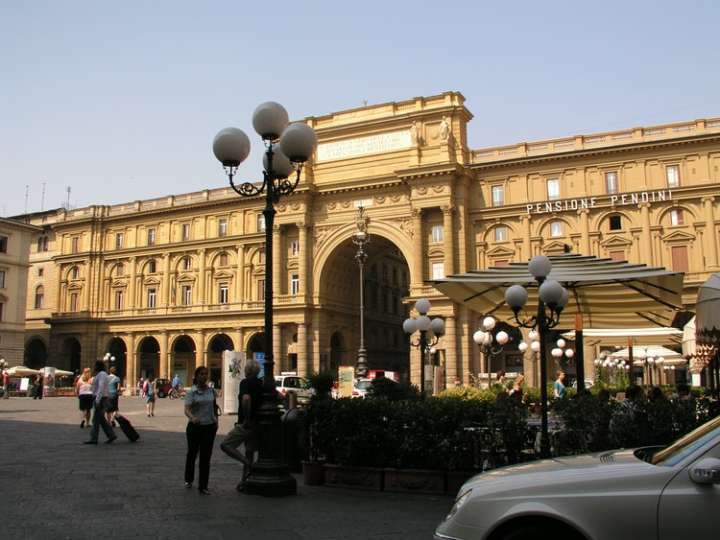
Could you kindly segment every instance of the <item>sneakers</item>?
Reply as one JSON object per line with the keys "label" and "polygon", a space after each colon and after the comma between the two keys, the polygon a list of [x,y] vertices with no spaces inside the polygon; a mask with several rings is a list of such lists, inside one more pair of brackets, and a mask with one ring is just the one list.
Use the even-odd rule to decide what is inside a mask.
{"label": "sneakers", "polygon": [[188,482],[185,482],[184,485],[185,488],[188,489],[192,488],[192,483]]}

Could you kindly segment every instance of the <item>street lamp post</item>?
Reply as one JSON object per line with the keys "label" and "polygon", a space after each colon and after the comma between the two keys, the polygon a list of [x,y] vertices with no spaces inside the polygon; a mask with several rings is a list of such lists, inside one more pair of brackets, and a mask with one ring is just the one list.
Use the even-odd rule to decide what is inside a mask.
{"label": "street lamp post", "polygon": [[[488,388],[490,385],[491,357],[497,355],[502,351],[502,347],[509,341],[509,335],[504,331],[500,331],[493,335],[492,331],[496,325],[496,320],[490,316],[486,316],[482,322],[482,329],[476,331],[473,335],[474,342],[481,347],[481,351],[485,360],[486,365],[485,367],[488,374]],[[498,343],[499,347],[493,347],[494,342]]]}
{"label": "street lamp post", "polygon": [[360,285],[359,289],[360,301],[360,340],[357,359],[356,374],[359,378],[367,376],[367,354],[364,343],[364,264],[367,259],[367,254],[365,247],[371,239],[367,233],[368,218],[364,215],[364,206],[359,206],[356,222],[357,231],[352,238],[353,243],[358,247],[354,258],[358,261]]}
{"label": "street lamp post", "polygon": [[542,256],[534,256],[527,267],[539,286],[537,315],[521,319],[519,315],[528,298],[528,291],[522,285],[514,285],[508,288],[505,293],[505,301],[512,310],[517,324],[522,327],[536,329],[539,335],[540,376],[541,392],[541,456],[546,459],[550,454],[550,448],[548,428],[547,373],[546,358],[546,346],[547,332],[559,323],[561,313],[569,298],[569,292],[558,281],[547,279],[552,267],[549,257]]}
{"label": "street lamp post", "polygon": [[410,341],[411,346],[419,347],[421,359],[421,393],[424,397],[426,391],[425,386],[425,366],[427,354],[431,348],[438,343],[439,339],[445,333],[444,320],[436,317],[432,319],[427,315],[431,306],[429,300],[422,298],[415,303],[415,310],[419,313],[419,317],[406,319],[403,323],[403,330],[410,335],[419,330],[420,335],[418,342]]}
{"label": "street lamp post", "polygon": [[243,485],[245,493],[278,496],[295,494],[297,489],[296,483],[282,459],[280,413],[278,407],[279,402],[274,377],[273,334],[273,228],[276,211],[274,206],[282,196],[291,194],[298,185],[302,166],[311,156],[317,141],[314,131],[304,123],[289,124],[288,113],[279,103],[267,102],[256,107],[252,117],[253,126],[265,144],[263,180],[261,184],[249,182],[235,183],[234,179],[238,166],[249,156],[250,144],[248,136],[238,128],[227,128],[220,131],[213,140],[213,152],[224,168],[232,188],[242,197],[254,197],[265,194],[265,207],[263,211],[265,222],[265,267],[264,362],[263,399],[258,413],[259,457],[250,475]]}

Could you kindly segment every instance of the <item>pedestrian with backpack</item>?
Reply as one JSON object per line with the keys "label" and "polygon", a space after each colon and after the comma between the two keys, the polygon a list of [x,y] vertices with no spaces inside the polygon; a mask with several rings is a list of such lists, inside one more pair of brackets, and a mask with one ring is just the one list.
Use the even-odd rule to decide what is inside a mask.
{"label": "pedestrian with backpack", "polygon": [[200,494],[209,495],[208,486],[211,455],[218,426],[218,410],[215,390],[208,385],[208,369],[204,366],[200,366],[195,370],[192,387],[185,397],[184,412],[189,421],[187,425],[186,432],[188,447],[185,468],[185,488],[191,488],[194,480],[195,464],[199,452],[199,482],[198,486]]}
{"label": "pedestrian with backpack", "polygon": [[146,405],[146,411],[148,417],[154,417],[154,413],[155,403],[157,391],[156,384],[156,380],[151,373],[145,381],[143,387],[143,393],[145,397]]}

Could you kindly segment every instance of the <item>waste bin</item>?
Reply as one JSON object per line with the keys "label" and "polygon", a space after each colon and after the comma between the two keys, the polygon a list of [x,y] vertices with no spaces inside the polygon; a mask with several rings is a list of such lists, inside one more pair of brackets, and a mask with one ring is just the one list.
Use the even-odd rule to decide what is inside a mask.
{"label": "waste bin", "polygon": [[304,434],[306,414],[304,410],[301,410],[294,407],[286,411],[282,417],[283,441],[283,459],[287,465],[290,472],[297,473],[302,472],[302,460],[305,454],[304,447]]}

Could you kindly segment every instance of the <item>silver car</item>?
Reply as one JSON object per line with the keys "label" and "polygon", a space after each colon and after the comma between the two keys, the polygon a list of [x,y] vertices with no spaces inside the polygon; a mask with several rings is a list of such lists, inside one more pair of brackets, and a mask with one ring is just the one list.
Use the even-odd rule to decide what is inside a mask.
{"label": "silver car", "polygon": [[473,477],[461,488],[450,512],[435,531],[434,540],[517,540],[564,539],[611,540],[628,539],[637,540],[720,539],[720,517],[714,513],[720,511],[720,416],[695,430],[662,450],[644,448],[545,460],[498,469]]}

